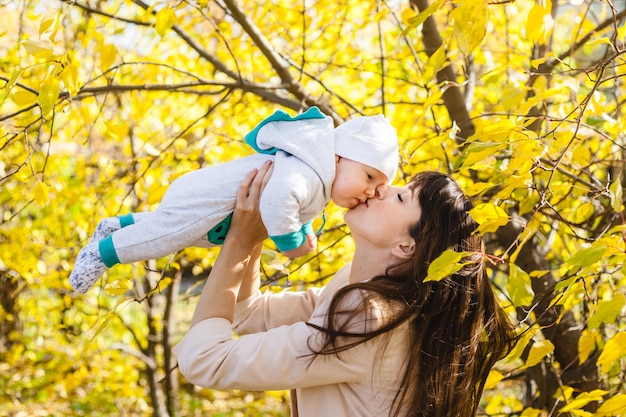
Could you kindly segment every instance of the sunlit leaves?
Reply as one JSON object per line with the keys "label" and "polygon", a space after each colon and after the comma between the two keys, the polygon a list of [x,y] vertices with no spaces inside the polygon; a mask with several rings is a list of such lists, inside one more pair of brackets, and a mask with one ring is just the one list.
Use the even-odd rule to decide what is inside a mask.
{"label": "sunlit leaves", "polygon": [[527,367],[531,367],[537,364],[546,356],[554,352],[554,344],[548,340],[536,340],[532,345],[524,366]]}
{"label": "sunlit leaves", "polygon": [[54,50],[54,46],[52,42],[48,39],[43,39],[33,40],[29,39],[22,42],[22,46],[32,55],[37,58],[48,58],[53,54]]}
{"label": "sunlit leaves", "polygon": [[527,306],[531,304],[534,295],[532,289],[529,275],[515,264],[509,264],[509,278],[507,282],[507,291],[514,305],[519,306]]}
{"label": "sunlit leaves", "polygon": [[568,404],[559,410],[561,413],[578,411],[590,402],[593,401],[598,401],[602,400],[603,396],[607,394],[607,392],[603,390],[592,390],[594,391],[583,393],[581,394],[574,399],[570,400]]}
{"label": "sunlit leaves", "polygon": [[608,373],[612,367],[619,364],[619,359],[626,356],[626,332],[619,332],[609,339],[603,349],[597,361],[602,373]]}
{"label": "sunlit leaves", "polygon": [[160,37],[164,37],[167,32],[170,28],[176,24],[176,16],[175,12],[172,8],[168,7],[164,7],[156,13],[156,21],[155,28]]}
{"label": "sunlit leaves", "polygon": [[458,252],[451,250],[445,250],[442,254],[432,261],[428,267],[427,276],[424,280],[424,282],[433,281],[439,281],[459,271],[467,263],[461,260],[469,254],[466,252]]}
{"label": "sunlit leaves", "polygon": [[60,90],[60,81],[55,72],[56,68],[51,66],[47,75],[42,82],[40,88],[38,98],[38,102],[41,107],[44,116],[51,112],[55,105],[59,96]]}
{"label": "sunlit leaves", "polygon": [[429,4],[428,8],[417,15],[409,18],[408,21],[409,25],[404,30],[403,34],[406,34],[414,30],[419,26],[424,23],[424,21],[439,9],[445,0],[436,0]]}
{"label": "sunlit leaves", "polygon": [[470,216],[479,224],[478,232],[482,234],[495,231],[500,227],[508,223],[509,218],[506,212],[500,207],[492,203],[484,203],[476,206],[469,211]]}
{"label": "sunlit leaves", "polygon": [[484,0],[463,0],[451,13],[451,17],[454,21],[454,31],[456,39],[460,49],[466,56],[470,54],[479,46],[485,35],[487,23],[488,5],[488,1]]}
{"label": "sunlit leaves", "polygon": [[545,44],[549,38],[553,28],[554,23],[551,14],[552,0],[547,0],[544,5],[538,2],[534,4],[528,16],[526,27],[526,33],[529,40],[534,43]]}
{"label": "sunlit leaves", "polygon": [[617,416],[622,415],[626,413],[626,394],[622,393],[619,393],[605,400],[600,406],[594,414],[594,416],[598,417],[611,416]]}
{"label": "sunlit leaves", "polygon": [[607,300],[600,300],[596,308],[592,313],[588,321],[587,325],[589,329],[597,329],[603,323],[615,323],[626,303],[626,296],[622,293],[618,293],[614,296]]}

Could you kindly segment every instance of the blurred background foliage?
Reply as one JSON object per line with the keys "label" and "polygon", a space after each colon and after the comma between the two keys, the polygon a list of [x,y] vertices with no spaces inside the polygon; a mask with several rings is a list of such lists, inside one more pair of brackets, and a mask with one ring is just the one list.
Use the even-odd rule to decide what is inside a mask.
{"label": "blurred background foliage", "polygon": [[[289,412],[289,392],[219,392],[192,386],[176,373],[171,349],[187,328],[198,290],[219,250],[189,248],[164,259],[112,268],[88,295],[73,294],[67,280],[75,257],[101,217],[154,209],[172,180],[189,171],[252,153],[241,138],[278,107],[294,114],[316,104],[338,124],[358,114],[385,113],[400,134],[401,165],[398,184],[420,170],[439,170],[455,177],[476,202],[475,216],[488,243],[491,277],[500,297],[523,336],[516,350],[492,372],[479,414],[491,416],[626,416],[624,233],[624,51],[626,7],[623,0],[408,0],[366,1],[344,0],[263,1],[205,0],[173,1],[103,0],[49,1],[0,1],[0,416],[94,415],[155,416],[286,416]],[[264,289],[273,291],[300,289],[324,283],[349,257],[352,248],[342,211],[330,204],[317,253],[291,261],[278,254],[268,241],[263,257]]]}

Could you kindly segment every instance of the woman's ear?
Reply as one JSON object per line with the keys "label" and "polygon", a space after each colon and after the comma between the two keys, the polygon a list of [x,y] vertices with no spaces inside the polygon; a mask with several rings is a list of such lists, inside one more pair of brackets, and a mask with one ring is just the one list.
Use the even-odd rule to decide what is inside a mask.
{"label": "woman's ear", "polygon": [[392,248],[391,252],[393,256],[403,260],[407,259],[412,256],[415,250],[415,242],[412,238],[408,240],[396,243]]}

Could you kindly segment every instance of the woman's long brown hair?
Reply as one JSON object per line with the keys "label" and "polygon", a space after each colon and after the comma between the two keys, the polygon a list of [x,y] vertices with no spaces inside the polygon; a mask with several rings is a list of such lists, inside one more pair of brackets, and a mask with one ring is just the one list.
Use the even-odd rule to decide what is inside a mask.
{"label": "woman's long brown hair", "polygon": [[[409,355],[404,373],[389,416],[442,417],[468,417],[476,414],[480,398],[490,369],[513,348],[514,340],[513,327],[498,302],[484,270],[482,238],[475,232],[477,225],[467,213],[473,206],[455,181],[448,176],[435,172],[420,172],[408,184],[417,194],[421,212],[419,220],[409,229],[416,243],[415,251],[409,260],[388,269],[385,275],[375,277],[369,281],[348,285],[337,292],[331,302],[326,327],[312,326],[325,333],[325,345],[314,354],[336,354],[384,334],[404,323],[409,322]],[[356,334],[347,330],[351,317],[363,316],[368,311],[346,312],[339,306],[355,291],[391,306],[382,326],[364,333]],[[447,249],[473,254],[463,261],[468,263],[458,272],[440,281],[425,282],[429,264]],[[363,302],[362,308],[367,310],[369,302]]]}

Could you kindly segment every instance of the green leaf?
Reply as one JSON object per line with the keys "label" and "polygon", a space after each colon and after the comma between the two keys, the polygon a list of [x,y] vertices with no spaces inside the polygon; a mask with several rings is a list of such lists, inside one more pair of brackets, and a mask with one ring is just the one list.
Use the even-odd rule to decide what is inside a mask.
{"label": "green leaf", "polygon": [[441,255],[431,262],[428,268],[427,276],[424,280],[424,282],[433,281],[439,281],[459,271],[466,263],[459,262],[462,258],[468,256],[469,252],[456,252],[450,249],[448,249],[441,254]]}
{"label": "green leaf", "polygon": [[565,264],[571,267],[587,267],[601,260],[606,252],[606,246],[593,246],[592,246],[578,250],[572,257],[565,262]]}
{"label": "green leaf", "polygon": [[589,319],[587,325],[589,329],[597,329],[603,323],[614,323],[619,315],[621,314],[621,311],[626,303],[626,296],[621,293],[617,293],[612,299],[599,301],[597,308]]}
{"label": "green leaf", "polygon": [[507,289],[512,301],[515,306],[527,306],[531,304],[534,297],[534,294],[531,285],[530,276],[515,264],[509,264],[510,271],[507,285]]}
{"label": "green leaf", "polygon": [[619,180],[619,176],[617,179],[613,181],[609,188],[611,201],[611,206],[613,210],[619,213],[622,213],[622,208],[623,192],[620,179]]}

